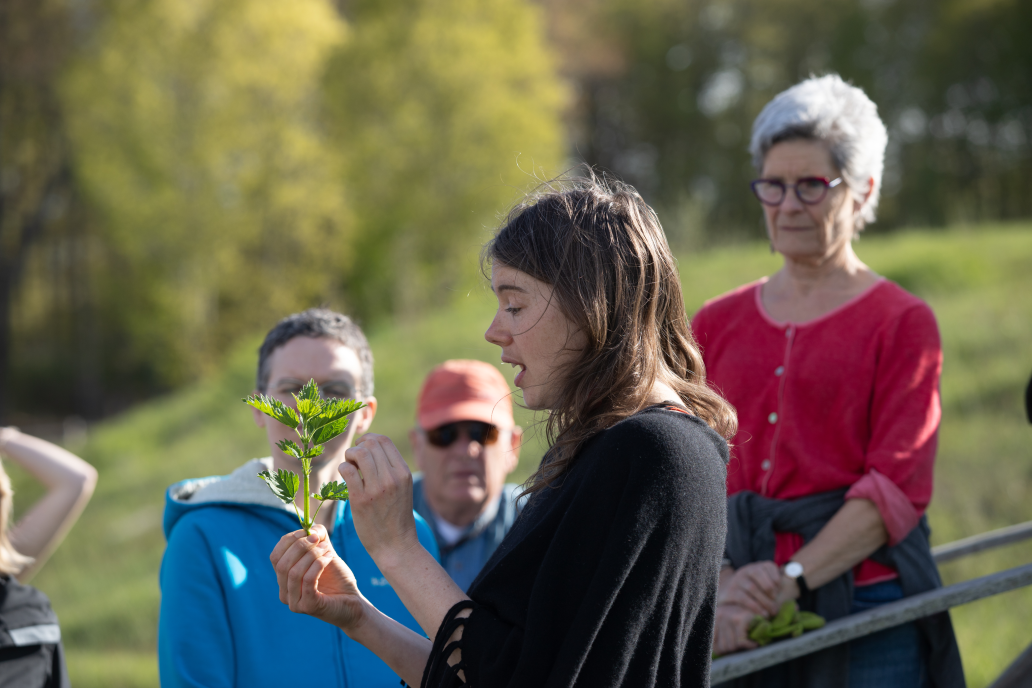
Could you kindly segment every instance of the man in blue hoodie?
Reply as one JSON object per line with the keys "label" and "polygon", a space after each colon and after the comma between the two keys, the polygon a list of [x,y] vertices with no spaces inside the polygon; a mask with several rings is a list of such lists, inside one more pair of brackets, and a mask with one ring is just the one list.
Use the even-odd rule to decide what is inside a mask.
{"label": "man in blue hoodie", "polygon": [[[254,410],[255,423],[266,432],[272,456],[248,462],[228,475],[189,480],[172,485],[167,492],[164,528],[168,542],[160,574],[162,595],[158,639],[159,668],[162,687],[280,687],[312,682],[341,688],[398,687],[400,679],[379,658],[335,627],[305,615],[295,614],[279,601],[276,577],[268,556],[282,535],[299,527],[294,508],[277,499],[257,473],[280,468],[300,473],[299,462],[278,450],[276,442],[292,437],[292,430]],[[259,351],[257,390],[292,405],[293,397],[310,378],[315,380],[325,397],[358,399],[367,405],[352,415],[347,432],[325,445],[324,453],[312,466],[312,488],[339,478],[337,468],[357,433],[367,432],[375,414],[372,355],[364,334],[348,317],[323,309],[313,309],[286,317],[269,332]],[[317,520],[328,529],[335,549],[353,571],[364,593],[379,610],[418,632],[422,632],[359,541],[348,502],[335,502],[320,511]],[[421,543],[437,557],[439,553],[431,530],[417,513],[416,520]],[[298,509],[304,508],[298,494]]]}

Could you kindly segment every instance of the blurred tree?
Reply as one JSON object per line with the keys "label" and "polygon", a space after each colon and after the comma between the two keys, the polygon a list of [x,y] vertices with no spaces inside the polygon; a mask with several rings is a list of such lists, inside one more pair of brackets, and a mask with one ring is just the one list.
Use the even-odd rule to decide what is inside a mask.
{"label": "blurred tree", "polygon": [[566,65],[579,86],[577,153],[586,160],[612,170],[638,186],[661,211],[673,243],[684,249],[696,241],[762,236],[761,215],[746,185],[755,174],[746,151],[752,120],[773,95],[813,73],[837,72],[868,91],[890,130],[883,202],[875,231],[905,224],[931,224],[1032,215],[1032,157],[1028,156],[1032,127],[1032,55],[1024,35],[1032,24],[1032,4],[1018,0],[910,0],[828,0],[816,4],[792,0],[596,0],[548,0],[553,16],[584,15],[607,27],[593,46],[611,54],[606,62],[621,66],[602,75],[568,60]]}
{"label": "blurred tree", "polygon": [[545,40],[540,9],[529,2],[505,0],[413,0],[407,1],[355,0],[346,5],[354,36],[333,58],[326,79],[335,142],[345,159],[344,178],[356,221],[353,261],[345,279],[346,294],[365,319],[412,312],[475,276],[475,263],[470,260],[501,212],[538,176],[546,179],[557,172],[564,153],[562,113],[566,100]]}
{"label": "blurred tree", "polygon": [[30,250],[48,227],[61,219],[68,205],[71,188],[61,109],[55,88],[56,76],[65,63],[68,27],[63,3],[44,0],[5,0],[0,6],[0,423],[6,419],[9,409],[12,308]]}
{"label": "blurred tree", "polygon": [[913,62],[913,78],[893,108],[891,123],[898,142],[896,153],[898,176],[894,210],[905,222],[933,222],[937,224],[1032,216],[1032,44],[1027,37],[1032,26],[1032,3],[1020,0],[997,0],[990,2],[951,0],[929,3],[927,13],[921,18],[928,29]]}
{"label": "blurred tree", "polygon": [[819,4],[785,0],[394,0],[223,0],[96,0],[92,3],[10,0],[0,6],[0,390],[5,389],[6,325],[13,293],[16,386],[53,403],[78,385],[78,408],[89,408],[101,377],[112,393],[150,394],[180,383],[212,364],[238,335],[263,329],[286,311],[321,302],[341,305],[369,319],[409,314],[461,287],[475,275],[473,255],[502,210],[528,187],[562,169],[564,150],[632,181],[659,210],[678,251],[705,241],[762,236],[761,215],[746,183],[754,175],[746,151],[751,121],[771,96],[809,74],[834,70],[868,90],[891,131],[879,228],[1032,215],[1032,45],[1023,35],[1032,23],[1032,4],[1018,0],[828,0]]}
{"label": "blurred tree", "polygon": [[243,335],[263,328],[286,312],[335,297],[331,273],[346,264],[349,220],[339,181],[339,159],[322,131],[320,81],[329,53],[345,39],[345,26],[328,0],[298,0],[289,4],[265,0],[153,0],[142,3],[113,0],[103,5],[102,23],[66,80],[64,91],[80,184],[98,213],[104,252],[95,271],[95,294],[106,333],[106,351],[117,378],[142,377],[151,389],[179,384],[214,362],[228,344]]}
{"label": "blurred tree", "polygon": [[[234,339],[265,328],[284,313],[318,303],[332,303],[373,318],[411,311],[476,277],[475,252],[500,212],[526,187],[557,171],[563,152],[564,90],[544,39],[541,9],[530,2],[430,0],[408,3],[248,0],[149,1],[103,0],[64,8],[72,21],[39,25],[64,32],[54,46],[20,26],[50,6],[20,1],[2,6],[16,21],[2,27],[20,38],[1,47],[9,53],[22,44],[28,57],[50,59],[37,81],[54,112],[35,109],[4,80],[4,155],[36,156],[31,186],[4,162],[4,261],[15,255],[25,276],[15,306],[16,388],[24,392],[19,411],[96,417],[188,380],[215,363]],[[40,218],[54,225],[32,252],[7,253],[11,237],[39,235]],[[66,140],[71,163],[26,137],[29,125],[59,143]],[[42,190],[58,169],[76,204]],[[11,128],[7,111],[24,109],[19,131]],[[11,215],[16,186],[19,216]]]}

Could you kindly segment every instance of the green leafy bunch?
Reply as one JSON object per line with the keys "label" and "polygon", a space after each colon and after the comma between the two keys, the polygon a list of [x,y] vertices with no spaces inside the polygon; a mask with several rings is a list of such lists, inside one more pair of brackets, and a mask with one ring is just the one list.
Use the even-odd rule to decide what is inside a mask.
{"label": "green leafy bunch", "polygon": [[[806,631],[813,630],[823,627],[826,623],[824,618],[817,614],[799,610],[794,600],[788,600],[783,603],[778,612],[773,618],[768,619],[760,615],[755,615],[750,621],[747,628],[749,639],[762,647],[775,641],[791,637],[798,637]],[[716,659],[721,656],[713,652],[712,658]]]}
{"label": "green leafy bunch", "polygon": [[789,600],[784,602],[776,615],[769,620],[759,615],[753,617],[748,626],[748,637],[760,646],[764,646],[772,642],[783,638],[800,636],[804,631],[817,629],[825,626],[825,619],[815,613],[798,610],[795,601]]}
{"label": "green leafy bunch", "polygon": [[[363,407],[363,403],[353,400],[328,400],[321,397],[317,384],[313,379],[304,385],[298,394],[292,394],[296,402],[294,409],[274,398],[259,393],[243,398],[244,402],[295,431],[301,444],[289,439],[278,442],[276,447],[301,461],[303,478],[290,471],[279,469],[274,473],[263,471],[258,474],[269,486],[273,493],[286,504],[292,504],[303,528],[309,533],[323,502],[332,500],[345,501],[349,498],[346,482],[334,481],[322,486],[319,493],[309,493],[309,482],[312,460],[323,453],[323,445],[346,431],[349,421],[348,416]],[[309,498],[304,499],[304,514],[299,513],[294,501],[303,480],[303,493],[321,502],[314,513],[310,517]]]}

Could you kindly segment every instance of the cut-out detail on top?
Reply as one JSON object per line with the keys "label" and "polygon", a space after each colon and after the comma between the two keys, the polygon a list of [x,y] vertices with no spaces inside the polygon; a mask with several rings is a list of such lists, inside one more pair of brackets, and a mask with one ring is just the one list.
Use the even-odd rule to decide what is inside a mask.
{"label": "cut-out detail on top", "polygon": [[[436,635],[429,659],[421,681],[420,688],[452,688],[467,685],[458,675],[466,669],[464,658],[461,656],[462,638],[448,643],[449,638],[461,627],[465,627],[468,617],[457,617],[458,613],[466,609],[472,609],[476,606],[473,601],[467,599],[455,604],[448,610]],[[456,649],[460,651],[460,659],[455,665],[448,664],[448,659]]]}

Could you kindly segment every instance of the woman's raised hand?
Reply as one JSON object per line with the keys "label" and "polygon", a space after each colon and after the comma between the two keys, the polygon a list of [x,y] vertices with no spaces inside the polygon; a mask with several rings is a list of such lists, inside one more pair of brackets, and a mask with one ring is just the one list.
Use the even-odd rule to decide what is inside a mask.
{"label": "woman's raised hand", "polygon": [[778,612],[780,605],[778,597],[781,586],[781,570],[771,561],[750,563],[737,569],[728,581],[720,587],[717,605],[733,605],[765,617],[770,617]]}
{"label": "woman's raised hand", "polygon": [[366,600],[359,592],[354,574],[336,554],[322,525],[314,525],[309,536],[302,529],[283,536],[270,555],[270,560],[276,572],[280,601],[288,605],[292,611],[310,615],[349,631],[361,621]]}
{"label": "woman's raised hand", "polygon": [[345,452],[345,462],[339,466],[339,472],[348,485],[350,503],[357,533],[362,543],[383,572],[407,552],[420,547],[413,514],[412,475],[402,456],[390,439],[382,435],[367,433],[356,445]]}

